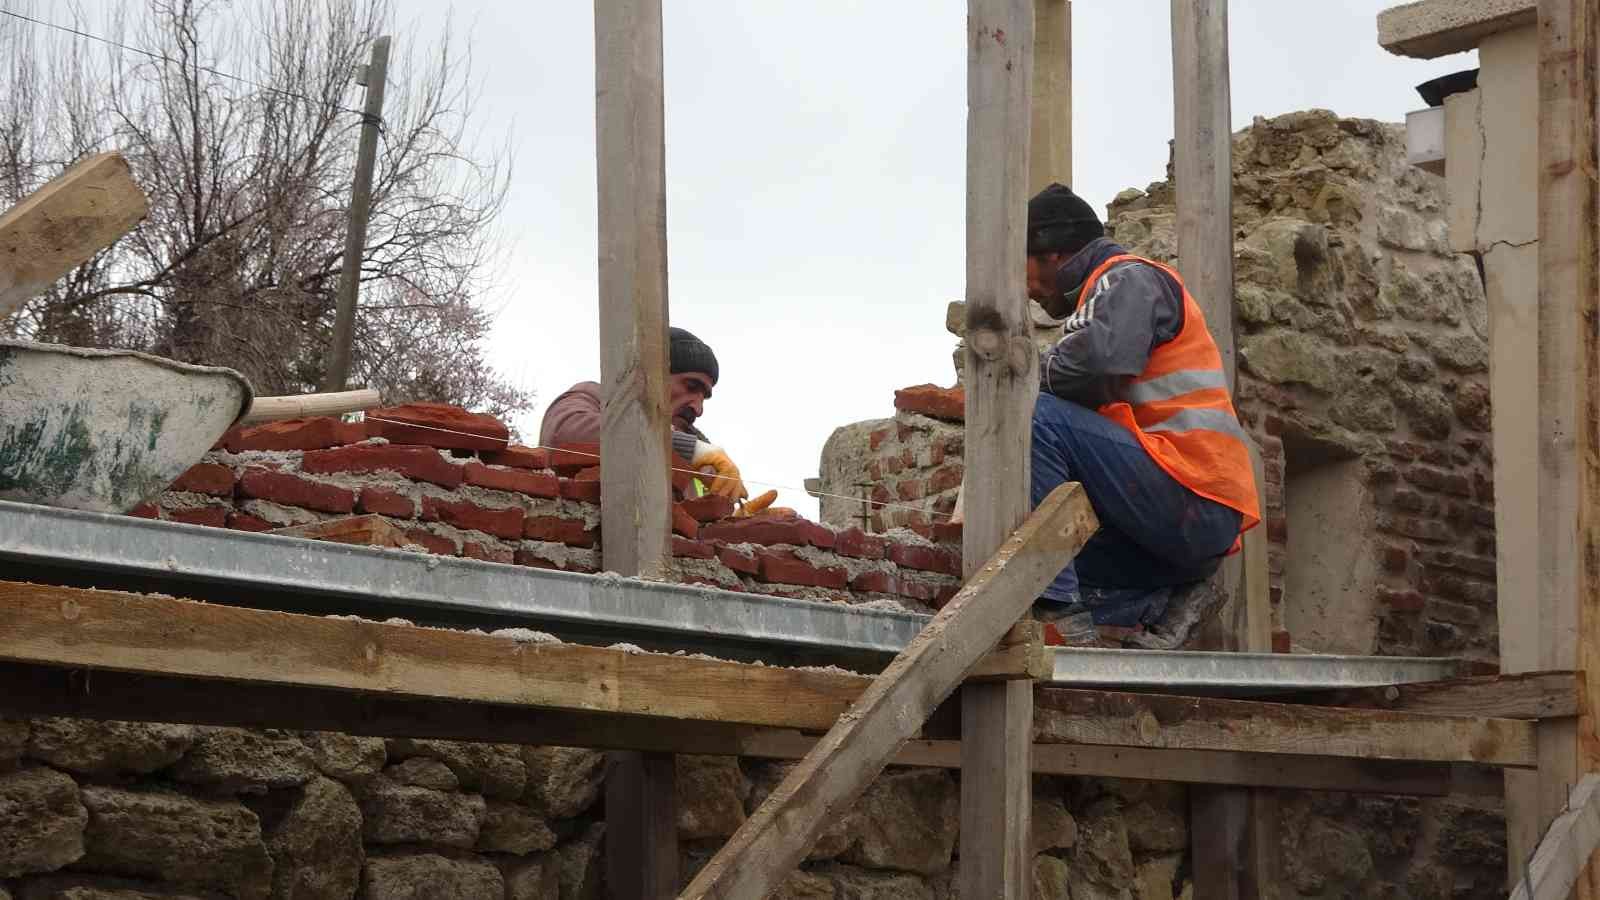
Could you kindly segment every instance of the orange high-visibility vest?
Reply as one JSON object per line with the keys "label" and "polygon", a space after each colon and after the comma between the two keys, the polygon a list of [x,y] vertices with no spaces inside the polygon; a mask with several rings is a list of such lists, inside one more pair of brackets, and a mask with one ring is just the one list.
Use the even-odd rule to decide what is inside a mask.
{"label": "orange high-visibility vest", "polygon": [[1245,435],[1232,405],[1221,358],[1200,309],[1176,271],[1155,261],[1124,253],[1107,259],[1085,279],[1082,297],[1092,297],[1095,283],[1115,264],[1132,261],[1153,266],[1169,274],[1181,289],[1184,318],[1182,328],[1173,339],[1154,348],[1143,372],[1121,387],[1121,400],[1101,406],[1097,412],[1130,430],[1159,466],[1180,483],[1197,494],[1242,513],[1241,533],[1260,523],[1259,500]]}

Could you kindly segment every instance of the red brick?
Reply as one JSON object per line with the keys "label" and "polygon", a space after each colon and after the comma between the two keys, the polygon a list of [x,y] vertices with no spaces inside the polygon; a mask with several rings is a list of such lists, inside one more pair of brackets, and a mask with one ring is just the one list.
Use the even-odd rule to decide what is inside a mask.
{"label": "red brick", "polygon": [[231,452],[264,451],[318,450],[361,442],[369,437],[369,426],[365,423],[347,423],[332,417],[313,417],[270,422],[261,425],[241,427],[230,431],[223,439],[224,447]]}
{"label": "red brick", "polygon": [[878,461],[881,475],[896,475],[904,471],[906,467],[904,460],[900,455],[893,455],[884,458]]}
{"label": "red brick", "polygon": [[813,545],[824,549],[833,547],[834,536],[831,531],[803,518],[777,515],[759,514],[748,518],[730,519],[706,525],[701,531],[702,537],[736,543]]}
{"label": "red brick", "polygon": [[705,523],[712,522],[729,517],[733,514],[735,507],[734,501],[719,495],[708,495],[704,497],[687,499],[679,505],[698,522]]}
{"label": "red brick", "polygon": [[550,516],[529,517],[524,521],[522,536],[528,539],[552,542],[587,548],[595,547],[597,532],[591,529],[580,519],[572,519]]}
{"label": "red brick", "polygon": [[202,493],[214,496],[231,497],[234,491],[234,473],[229,467],[212,463],[200,463],[185,471],[171,486],[168,490]]}
{"label": "red brick", "polygon": [[1289,631],[1282,630],[1272,631],[1271,639],[1273,653],[1292,653],[1292,637]]}
{"label": "red brick", "polygon": [[461,556],[491,562],[510,564],[514,561],[514,554],[511,549],[500,547],[489,547],[475,541],[464,541],[461,550]]}
{"label": "red brick", "polygon": [[379,487],[366,487],[361,490],[358,501],[358,506],[362,512],[389,516],[406,519],[416,518],[417,512],[417,505],[415,500],[391,489]]}
{"label": "red brick", "polygon": [[912,436],[917,433],[919,429],[909,423],[903,422],[896,422],[896,430],[897,440],[903,443],[911,439]]}
{"label": "red brick", "polygon": [[926,488],[928,493],[935,494],[960,487],[963,475],[963,467],[958,465],[948,465],[935,470],[928,479]]}
{"label": "red brick", "polygon": [[797,557],[790,551],[763,550],[758,553],[759,565],[758,578],[764,582],[841,589],[848,585],[847,571],[841,567],[818,567]]}
{"label": "red brick", "polygon": [[671,527],[673,533],[693,540],[698,537],[700,526],[699,522],[679,503],[674,503],[671,508]]}
{"label": "red brick", "polygon": [[302,469],[308,473],[319,474],[343,472],[363,472],[392,471],[414,480],[429,482],[448,488],[460,486],[462,479],[462,467],[446,460],[432,447],[392,445],[363,445],[308,452],[303,458]]}
{"label": "red brick", "polygon": [[942,388],[932,384],[924,384],[895,391],[894,407],[898,410],[925,415],[933,418],[956,422],[964,422],[965,404],[964,390],[960,387]]}
{"label": "red brick", "polygon": [[869,443],[870,449],[874,451],[878,450],[885,441],[890,437],[891,431],[887,427],[873,431],[869,437]]}
{"label": "red brick", "polygon": [[453,540],[433,533],[424,529],[411,529],[406,532],[406,538],[409,543],[417,544],[434,555],[455,556],[459,552]]}
{"label": "red brick", "polygon": [[538,448],[531,448],[519,445],[513,445],[503,449],[482,451],[479,455],[480,459],[487,464],[534,470],[543,470],[549,468],[549,456],[545,450]]}
{"label": "red brick", "polygon": [[907,447],[902,449],[900,455],[900,463],[906,468],[913,468],[917,467],[917,459],[916,455],[911,448]]}
{"label": "red brick", "polygon": [[128,516],[149,519],[160,519],[159,508],[151,502],[142,503],[135,507],[127,513]]}
{"label": "red brick", "polygon": [[873,486],[870,495],[873,510],[879,508],[893,501],[893,495],[886,485],[880,483]]}
{"label": "red brick", "polygon": [[927,581],[911,578],[900,578],[897,594],[926,603],[932,604],[940,602],[940,598],[946,594],[945,586],[931,581]]}
{"label": "red brick", "polygon": [[313,481],[293,474],[258,468],[246,469],[239,479],[239,491],[241,496],[266,500],[286,505],[333,513],[350,513],[355,507],[355,492],[340,486]]}
{"label": "red brick", "polygon": [[933,511],[938,514],[940,518],[946,518],[953,514],[957,498],[954,492],[945,492],[934,499],[933,507]]}
{"label": "red brick", "polygon": [[1288,539],[1288,527],[1286,517],[1282,516],[1269,516],[1265,524],[1267,537],[1271,543],[1286,543]]}
{"label": "red brick", "polygon": [[688,539],[674,535],[671,542],[673,556],[701,559],[715,559],[717,555],[717,548],[709,542]]}
{"label": "red brick", "polygon": [[963,541],[963,524],[959,522],[950,522],[937,522],[932,525],[933,540],[939,543],[960,545]]}
{"label": "red brick", "polygon": [[484,507],[467,501],[451,501],[429,496],[422,499],[422,517],[427,520],[441,521],[459,528],[480,531],[503,538],[514,539],[522,537],[524,513],[521,509]]}
{"label": "red brick", "polygon": [[851,528],[837,533],[834,550],[841,555],[855,558],[870,559],[884,559],[887,550],[888,542],[884,538],[867,534],[858,528]]}
{"label": "red brick", "polygon": [[1261,441],[1261,455],[1264,460],[1279,460],[1283,458],[1283,444],[1281,439],[1277,437],[1267,437]]}
{"label": "red brick", "polygon": [[560,493],[563,498],[592,503],[598,503],[601,498],[601,492],[600,483],[596,480],[560,479],[559,485]]}
{"label": "red brick", "polygon": [[874,481],[881,480],[884,475],[881,460],[873,459],[867,462],[866,471],[868,479]]}
{"label": "red brick", "polygon": [[888,593],[899,593],[899,581],[892,573],[883,571],[864,571],[849,583],[852,590],[867,592]]}
{"label": "red brick", "polygon": [[921,499],[925,494],[925,484],[919,480],[907,480],[896,483],[896,494],[901,501],[913,501]]}
{"label": "red brick", "polygon": [[889,548],[889,558],[898,565],[905,568],[959,575],[961,570],[960,555],[946,548],[926,547],[907,544],[895,544]]}
{"label": "red brick", "polygon": [[531,548],[522,548],[515,551],[514,556],[514,562],[519,565],[552,570],[586,573],[592,573],[598,571],[595,567],[586,564],[573,562],[559,563],[542,556],[535,550]]}
{"label": "red brick", "polygon": [[1382,589],[1379,593],[1379,600],[1392,610],[1399,612],[1420,612],[1424,606],[1424,598],[1419,592],[1412,590],[1400,590]]}
{"label": "red brick", "polygon": [[954,598],[961,588],[959,584],[944,585],[938,589],[938,593],[933,603],[936,608],[941,608]]}
{"label": "red brick", "polygon": [[168,510],[168,517],[170,521],[188,524],[215,527],[224,527],[227,522],[229,509],[219,506],[198,507],[174,509]]}
{"label": "red brick", "polygon": [[1405,548],[1391,545],[1380,548],[1380,553],[1383,566],[1387,571],[1394,573],[1405,573],[1408,561],[1408,554]]}
{"label": "red brick", "polygon": [[231,529],[252,532],[265,532],[276,528],[273,524],[251,514],[239,512],[235,512],[227,515],[226,526]]}
{"label": "red brick", "polygon": [[600,463],[599,445],[591,443],[563,445],[547,452],[549,467],[559,474],[570,476],[584,469],[593,468],[597,471]]}
{"label": "red brick", "polygon": [[943,442],[936,442],[929,447],[928,456],[928,466],[939,466],[944,463],[946,452]]}
{"label": "red brick", "polygon": [[753,575],[758,573],[760,569],[760,563],[754,553],[730,547],[721,547],[718,553],[719,560],[726,566],[736,572]]}
{"label": "red brick", "polygon": [[366,417],[374,435],[381,436],[396,444],[414,444],[444,449],[481,450],[503,450],[509,445],[509,431],[504,424],[492,416],[471,412],[448,404],[419,402],[374,410]]}
{"label": "red brick", "polygon": [[494,468],[475,461],[468,461],[463,468],[463,476],[466,483],[488,489],[513,492],[535,497],[554,498],[559,496],[559,481],[555,475],[503,468]]}

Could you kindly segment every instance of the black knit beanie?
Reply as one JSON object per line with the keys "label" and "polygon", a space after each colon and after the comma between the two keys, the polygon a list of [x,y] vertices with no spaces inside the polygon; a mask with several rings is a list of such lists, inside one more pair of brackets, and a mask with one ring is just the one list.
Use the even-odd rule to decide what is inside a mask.
{"label": "black knit beanie", "polygon": [[1104,236],[1104,227],[1090,205],[1062,184],[1052,183],[1030,199],[1028,206],[1027,252],[1030,256],[1056,252],[1075,252],[1094,240]]}
{"label": "black knit beanie", "polygon": [[691,333],[681,328],[673,327],[669,329],[669,344],[670,374],[676,374],[690,372],[699,372],[709,375],[713,384],[717,382],[719,375],[718,361],[710,347]]}

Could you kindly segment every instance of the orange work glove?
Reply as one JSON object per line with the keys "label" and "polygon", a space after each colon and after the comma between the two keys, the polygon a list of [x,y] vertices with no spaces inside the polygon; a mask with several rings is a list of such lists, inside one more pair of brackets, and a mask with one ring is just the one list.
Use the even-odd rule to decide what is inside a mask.
{"label": "orange work glove", "polygon": [[710,480],[709,489],[715,494],[726,497],[731,500],[741,500],[748,497],[739,469],[721,448],[703,441],[697,441],[691,463],[696,469],[709,468],[714,473]]}
{"label": "orange work glove", "polygon": [[746,502],[734,515],[744,517],[752,516],[765,510],[776,500],[778,494],[777,490],[769,490]]}

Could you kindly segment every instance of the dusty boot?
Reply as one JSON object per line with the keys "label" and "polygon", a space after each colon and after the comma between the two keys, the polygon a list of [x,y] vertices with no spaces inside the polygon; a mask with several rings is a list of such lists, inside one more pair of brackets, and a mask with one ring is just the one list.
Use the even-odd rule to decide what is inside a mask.
{"label": "dusty boot", "polygon": [[1033,606],[1033,616],[1043,627],[1045,645],[1054,646],[1095,646],[1099,637],[1092,614],[1082,602],[1064,602],[1040,599]]}

